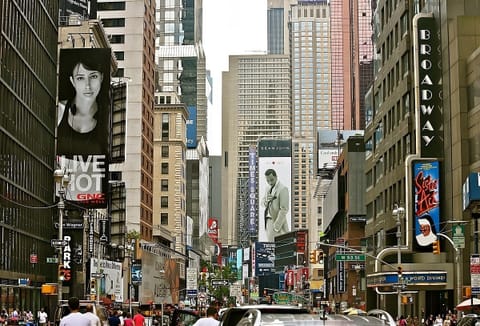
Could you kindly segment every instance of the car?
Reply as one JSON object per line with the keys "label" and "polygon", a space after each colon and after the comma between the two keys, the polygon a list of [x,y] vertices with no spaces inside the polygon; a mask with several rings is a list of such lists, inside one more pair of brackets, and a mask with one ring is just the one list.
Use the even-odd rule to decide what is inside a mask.
{"label": "car", "polygon": [[476,314],[465,314],[463,317],[458,320],[457,325],[462,326],[476,326],[480,325],[480,316],[479,316]]}
{"label": "car", "polygon": [[[103,326],[109,326],[107,312],[104,306],[100,304],[95,301],[87,300],[80,300],[80,313],[86,313],[86,308],[88,304],[92,304],[93,308],[93,312],[98,316]],[[69,309],[67,300],[62,300],[60,304],[57,307],[54,314],[54,324],[55,326],[59,325],[62,318],[70,313],[70,309]]]}
{"label": "car", "polygon": [[282,313],[282,312],[289,313],[307,314],[309,313],[308,309],[297,306],[289,305],[274,305],[260,304],[258,305],[248,305],[226,308],[221,309],[219,312],[219,319],[220,321],[219,326],[226,325],[226,326],[233,325],[237,325],[244,315],[248,311],[252,309],[264,312],[275,313],[273,312]]}
{"label": "car", "polygon": [[246,311],[238,323],[230,325],[249,326],[288,326],[311,325],[359,325],[380,326],[385,325],[384,321],[373,316],[353,315],[331,314],[313,314],[304,309],[292,309],[290,308],[274,309],[274,305],[271,310],[262,310],[253,308]]}
{"label": "car", "polygon": [[367,312],[367,316],[373,316],[385,321],[385,325],[394,326],[396,326],[397,325],[395,320],[391,315],[391,314],[384,310],[380,309],[372,309]]}

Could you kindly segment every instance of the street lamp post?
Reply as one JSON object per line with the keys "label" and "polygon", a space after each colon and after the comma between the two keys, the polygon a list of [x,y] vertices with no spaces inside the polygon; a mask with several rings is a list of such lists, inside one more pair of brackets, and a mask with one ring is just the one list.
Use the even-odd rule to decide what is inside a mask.
{"label": "street lamp post", "polygon": [[61,278],[59,273],[61,268],[63,268],[63,219],[65,212],[65,198],[66,188],[69,182],[69,178],[65,171],[61,169],[56,169],[54,172],[54,178],[57,190],[58,185],[58,190],[59,200],[57,205],[59,214],[58,233],[58,237],[61,243],[61,245],[58,251],[58,259],[57,282],[57,297],[60,306],[63,295],[63,279]]}
{"label": "street lamp post", "polygon": [[125,250],[128,251],[128,255],[129,261],[128,266],[129,270],[128,289],[129,313],[133,316],[132,311],[133,290],[134,288],[132,282],[132,269],[134,257],[135,249],[135,239],[131,239],[131,243],[130,243],[125,246]]}
{"label": "street lamp post", "polygon": [[[405,212],[405,209],[397,204],[394,205],[394,210],[392,211],[392,215],[395,216],[397,229],[396,235],[397,241],[397,264],[400,269],[401,267],[401,235],[402,237],[401,230],[401,220],[404,216]],[[401,274],[399,271],[398,275],[397,294],[397,315],[399,319],[401,315],[401,301],[402,281]],[[398,270],[401,271],[401,269]]]}

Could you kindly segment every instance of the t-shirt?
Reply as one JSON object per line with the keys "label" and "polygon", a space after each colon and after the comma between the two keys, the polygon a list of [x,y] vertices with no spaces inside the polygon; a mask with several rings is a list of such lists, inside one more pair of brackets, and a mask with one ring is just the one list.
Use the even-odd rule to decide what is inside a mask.
{"label": "t-shirt", "polygon": [[83,314],[79,312],[75,312],[69,314],[61,319],[60,324],[60,326],[90,326],[90,320],[83,315]]}
{"label": "t-shirt", "polygon": [[134,326],[134,322],[133,319],[129,318],[125,318],[124,321],[124,326]]}
{"label": "t-shirt", "polygon": [[46,312],[44,311],[39,311],[38,314],[38,322],[41,323],[46,323],[47,321],[48,316]]}
{"label": "t-shirt", "polygon": [[90,320],[90,326],[101,326],[100,320],[98,316],[91,312],[87,312],[83,314],[84,317]]}
{"label": "t-shirt", "polygon": [[193,326],[215,326],[219,325],[219,321],[211,317],[206,317],[208,318],[201,318],[198,320],[196,322]]}
{"label": "t-shirt", "polygon": [[134,324],[136,326],[143,326],[144,324],[145,319],[142,314],[137,313],[133,318]]}

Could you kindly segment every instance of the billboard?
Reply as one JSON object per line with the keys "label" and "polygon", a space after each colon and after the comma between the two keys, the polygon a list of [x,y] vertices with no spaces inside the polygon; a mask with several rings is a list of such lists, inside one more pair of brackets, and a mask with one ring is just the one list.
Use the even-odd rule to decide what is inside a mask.
{"label": "billboard", "polygon": [[255,265],[251,268],[255,268],[255,276],[266,275],[271,274],[275,272],[274,264],[275,258],[275,244],[273,243],[259,242],[255,242],[254,246],[256,247],[254,251],[255,255]]}
{"label": "billboard", "polygon": [[107,204],[108,170],[111,123],[110,118],[111,107],[110,96],[110,71],[111,49],[75,48],[73,49],[61,49],[59,64],[57,118],[57,164],[69,177],[69,183],[66,193],[66,199],[87,208],[105,208]]}
{"label": "billboard", "polygon": [[473,172],[469,174],[463,185],[462,191],[463,205],[463,210],[465,210],[469,207],[471,203],[476,203],[480,202],[480,173]]}
{"label": "billboard", "polygon": [[291,193],[291,140],[260,140],[258,146],[258,174],[259,178],[258,187],[259,194],[258,217],[258,240],[261,242],[274,242],[274,237],[291,231],[291,213],[290,209]]}
{"label": "billboard", "polygon": [[196,107],[190,106],[188,108],[188,114],[189,112],[188,118],[186,122],[186,136],[187,148],[196,148],[197,146],[197,111]]}
{"label": "billboard", "polygon": [[317,134],[318,140],[318,169],[335,169],[337,164],[338,157],[340,154],[343,145],[349,137],[364,134],[364,130],[318,130]]}
{"label": "billboard", "polygon": [[90,274],[103,274],[99,281],[100,283],[100,297],[108,296],[115,299],[116,302],[123,302],[123,288],[122,263],[118,262],[94,258],[91,258],[90,265]]}
{"label": "billboard", "polygon": [[414,244],[419,251],[432,251],[431,245],[437,238],[436,232],[439,231],[440,221],[440,203],[439,199],[440,189],[440,167],[438,161],[415,161],[413,164],[413,197],[415,236]]}
{"label": "billboard", "polygon": [[437,28],[435,19],[432,14],[420,13],[415,15],[413,20],[414,34],[413,38],[414,52],[415,99],[416,131],[416,141],[417,153],[421,153],[421,157],[432,158],[443,157],[443,123],[441,54],[438,50],[440,42],[440,35]]}
{"label": "billboard", "polygon": [[257,208],[257,197],[256,193],[257,189],[257,157],[256,148],[253,144],[249,148],[249,166],[248,189],[248,228],[250,234],[255,234],[256,230],[256,224],[258,219]]}

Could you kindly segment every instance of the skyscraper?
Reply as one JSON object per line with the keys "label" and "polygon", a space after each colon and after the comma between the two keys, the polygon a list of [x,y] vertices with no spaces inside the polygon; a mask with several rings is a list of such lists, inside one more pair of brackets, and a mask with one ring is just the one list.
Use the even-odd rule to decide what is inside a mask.
{"label": "skyscraper", "polygon": [[318,129],[331,129],[333,117],[331,102],[331,94],[330,13],[330,9],[326,1],[319,1],[313,2],[309,1],[296,4],[291,6],[290,25],[290,54],[292,62],[292,158],[293,163],[292,208],[293,225],[295,229],[308,228],[308,219],[310,215],[311,197],[311,189],[316,172],[316,141]]}
{"label": "skyscraper", "polygon": [[258,141],[263,138],[272,139],[290,139],[290,123],[291,119],[290,106],[290,75],[289,70],[290,62],[287,55],[244,55],[240,56],[230,56],[229,71],[223,73],[223,82],[222,101],[223,105],[222,124],[222,148],[224,159],[222,170],[222,193],[224,198],[228,198],[222,208],[222,217],[220,221],[220,237],[222,243],[238,244],[241,220],[247,218],[241,211],[240,202],[246,202],[247,198],[242,196],[247,196],[247,182],[249,175],[249,150],[251,145],[256,146]]}
{"label": "skyscraper", "polygon": [[125,180],[127,231],[138,231],[143,239],[151,241],[153,236],[153,120],[154,98],[154,70],[155,5],[154,1],[147,2],[140,0],[124,2],[110,2],[99,0],[97,6],[97,17],[101,20],[106,31],[110,36],[110,42],[118,63],[117,75],[112,77],[122,77],[128,80],[128,84],[126,124],[125,161],[111,166],[110,171],[121,175],[121,180]]}
{"label": "skyscraper", "polygon": [[1,22],[0,27],[0,96],[2,104],[0,111],[0,288],[2,295],[2,308],[10,310],[28,302],[32,309],[47,305],[46,301],[39,302],[41,283],[50,282],[57,282],[56,268],[47,262],[46,257],[52,257],[54,253],[50,240],[56,232],[52,217],[57,211],[56,206],[53,202],[54,194],[55,131],[56,121],[57,54],[59,2],[55,0],[33,1],[0,1]]}

